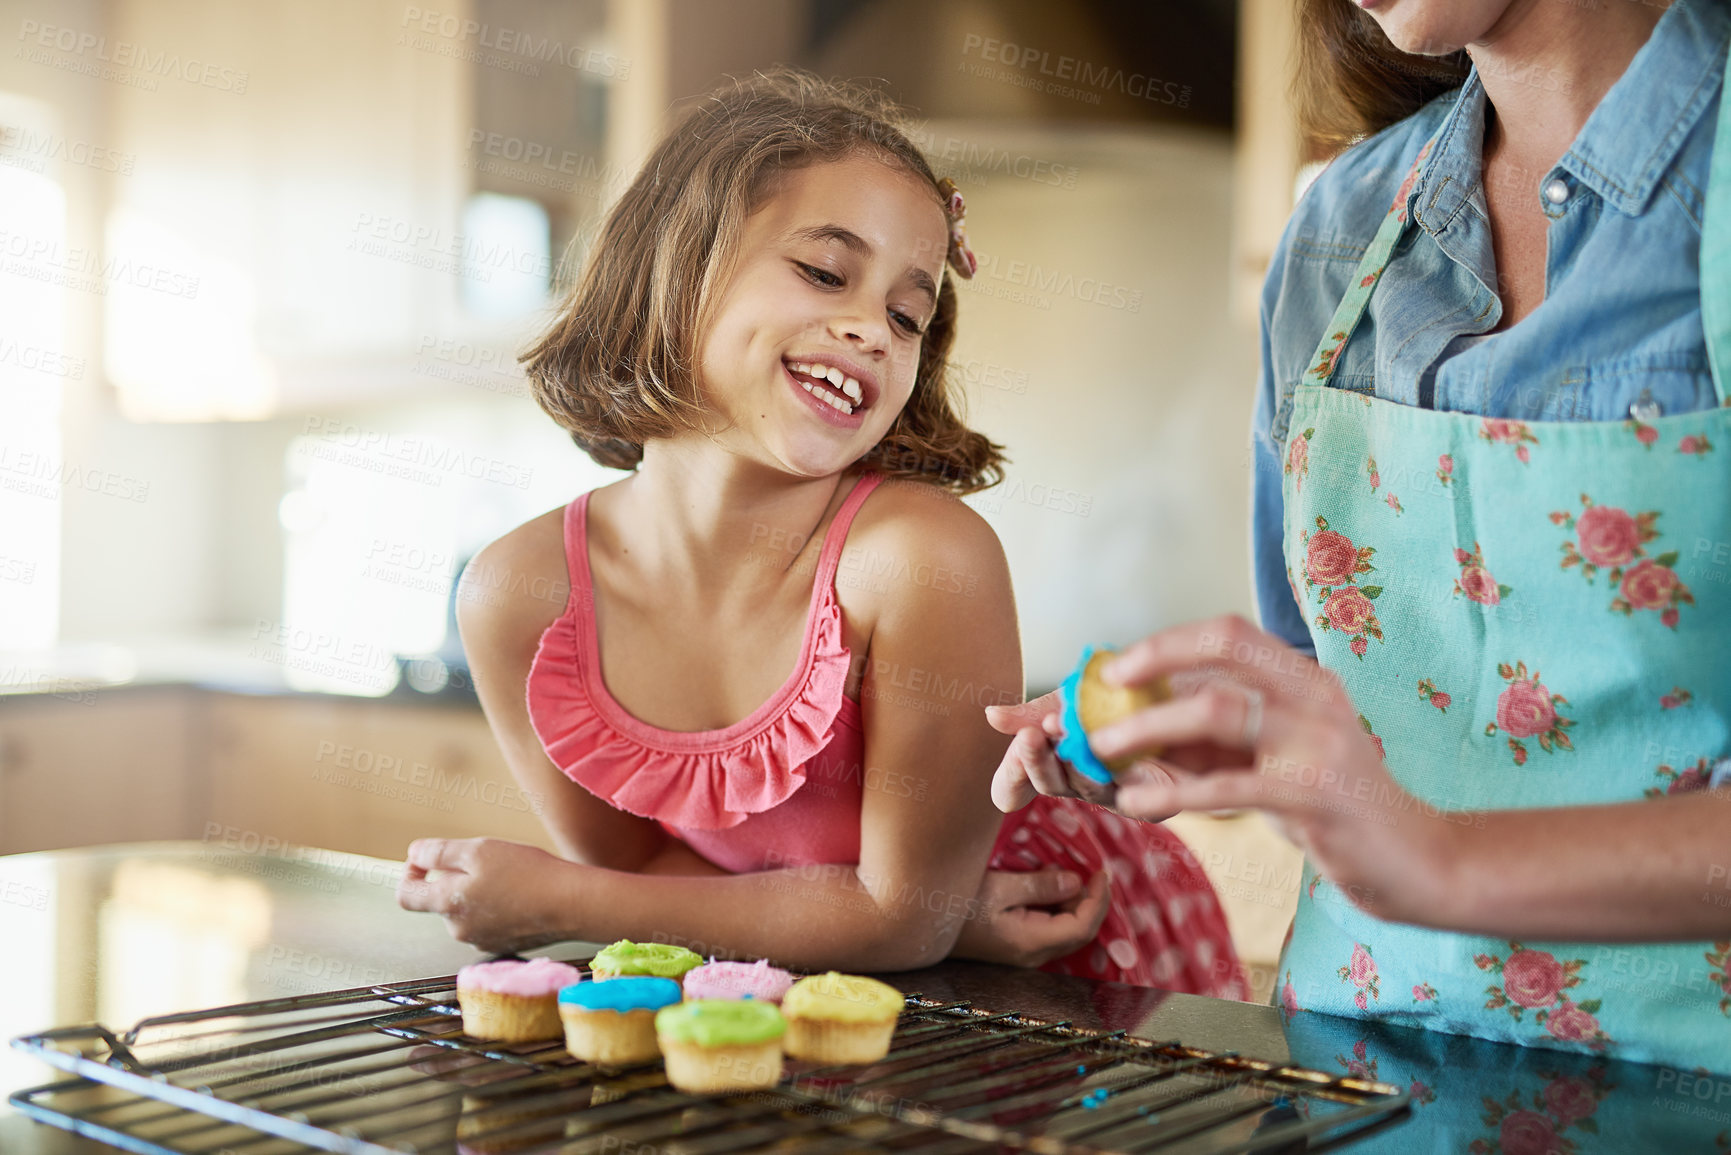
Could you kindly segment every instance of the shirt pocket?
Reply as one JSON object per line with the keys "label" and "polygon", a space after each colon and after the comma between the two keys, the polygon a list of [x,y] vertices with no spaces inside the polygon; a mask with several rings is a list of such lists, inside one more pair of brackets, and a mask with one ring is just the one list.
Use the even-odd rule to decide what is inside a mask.
{"label": "shirt pocket", "polygon": [[1557,418],[1596,421],[1623,421],[1631,418],[1631,408],[1639,404],[1657,405],[1656,417],[1699,411],[1717,407],[1718,401],[1704,349],[1697,352],[1684,351],[1626,357],[1570,368],[1566,377],[1583,382],[1573,413],[1557,413]]}

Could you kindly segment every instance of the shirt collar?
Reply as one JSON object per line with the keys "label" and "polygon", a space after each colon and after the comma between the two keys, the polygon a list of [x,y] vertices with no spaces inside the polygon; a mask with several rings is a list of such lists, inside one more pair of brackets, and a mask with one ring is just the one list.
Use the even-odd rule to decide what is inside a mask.
{"label": "shirt collar", "polygon": [[[1558,166],[1626,215],[1641,213],[1705,109],[1717,103],[1731,35],[1731,12],[1705,0],[1677,0],[1661,18],[1624,73],[1601,100]],[[1486,97],[1476,69],[1471,71],[1442,122],[1424,172],[1408,196],[1409,217],[1433,234],[1441,232],[1482,181],[1482,152]]]}

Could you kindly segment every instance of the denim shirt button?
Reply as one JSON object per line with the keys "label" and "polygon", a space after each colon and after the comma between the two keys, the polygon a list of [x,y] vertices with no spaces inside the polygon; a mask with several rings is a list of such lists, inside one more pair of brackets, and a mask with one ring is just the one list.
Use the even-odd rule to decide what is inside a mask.
{"label": "denim shirt button", "polygon": [[1544,198],[1553,205],[1562,205],[1568,200],[1570,193],[1569,185],[1562,178],[1554,178],[1545,184],[1543,191]]}
{"label": "denim shirt button", "polygon": [[1631,404],[1628,411],[1629,417],[1642,422],[1652,421],[1663,415],[1662,405],[1644,393],[1641,398]]}

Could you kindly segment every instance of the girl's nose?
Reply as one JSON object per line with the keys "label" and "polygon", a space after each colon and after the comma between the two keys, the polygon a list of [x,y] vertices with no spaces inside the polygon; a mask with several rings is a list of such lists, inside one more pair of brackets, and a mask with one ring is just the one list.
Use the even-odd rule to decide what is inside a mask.
{"label": "girl's nose", "polygon": [[831,319],[832,333],[850,344],[856,344],[866,351],[875,352],[887,349],[890,335],[888,319],[875,316],[862,309],[843,308]]}

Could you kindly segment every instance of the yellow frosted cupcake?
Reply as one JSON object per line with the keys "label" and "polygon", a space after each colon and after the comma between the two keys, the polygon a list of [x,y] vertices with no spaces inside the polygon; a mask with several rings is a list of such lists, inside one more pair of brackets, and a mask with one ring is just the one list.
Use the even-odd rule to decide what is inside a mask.
{"label": "yellow frosted cupcake", "polygon": [[567,1049],[572,1056],[583,1061],[620,1066],[649,1062],[660,1057],[653,1020],[661,1008],[681,1001],[681,985],[672,979],[649,976],[622,976],[608,981],[576,984],[563,989],[558,996],[558,1009],[564,1025]]}
{"label": "yellow frosted cupcake", "polygon": [[589,963],[594,979],[601,980],[630,975],[662,977],[678,981],[687,972],[704,963],[701,956],[685,948],[663,943],[640,944],[620,939],[599,952]]}
{"label": "yellow frosted cupcake", "polygon": [[752,1000],[692,1000],[663,1008],[656,1014],[655,1028],[669,1083],[689,1094],[771,1088],[780,1081],[782,1066],[782,1039],[788,1027],[774,1004]]}
{"label": "yellow frosted cupcake", "polygon": [[785,1046],[788,1056],[823,1063],[871,1063],[886,1056],[905,1000],[901,992],[879,980],[830,972],[797,981],[782,1000],[782,1011],[788,1025]]}

